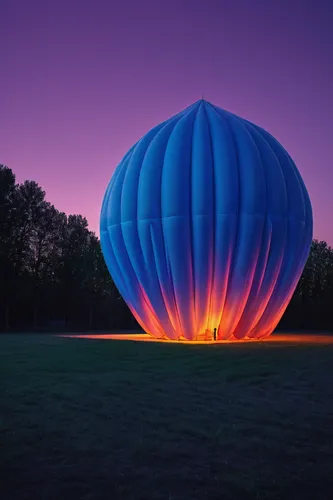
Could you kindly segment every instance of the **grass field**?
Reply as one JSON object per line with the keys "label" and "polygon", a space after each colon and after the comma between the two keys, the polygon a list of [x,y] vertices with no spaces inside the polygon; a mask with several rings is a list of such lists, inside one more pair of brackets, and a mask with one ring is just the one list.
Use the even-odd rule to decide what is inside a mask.
{"label": "grass field", "polygon": [[58,338],[46,335],[1,335],[0,344],[0,500],[88,500],[92,499],[123,500],[328,499],[333,498],[333,345],[266,343],[213,345],[209,346]]}

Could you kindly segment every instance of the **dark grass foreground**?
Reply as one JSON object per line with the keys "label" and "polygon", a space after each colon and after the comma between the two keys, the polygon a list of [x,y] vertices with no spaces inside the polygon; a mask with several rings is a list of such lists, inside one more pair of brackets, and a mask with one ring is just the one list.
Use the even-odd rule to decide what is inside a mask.
{"label": "dark grass foreground", "polygon": [[47,500],[104,499],[144,500],[291,499],[331,499],[333,495],[333,345],[299,345],[264,343],[233,345],[197,346],[150,343],[55,338],[50,336],[0,336],[0,417],[0,499],[5,500],[43,499]]}

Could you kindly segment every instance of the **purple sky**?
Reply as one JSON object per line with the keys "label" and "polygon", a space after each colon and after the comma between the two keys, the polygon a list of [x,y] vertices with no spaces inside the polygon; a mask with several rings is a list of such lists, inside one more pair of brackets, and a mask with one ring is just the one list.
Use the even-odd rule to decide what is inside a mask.
{"label": "purple sky", "polygon": [[308,187],[314,210],[314,237],[333,243],[333,138],[332,134],[333,90],[333,2],[328,0],[18,0],[0,0],[1,47],[0,52],[0,161],[13,169],[19,181],[34,179],[46,190],[48,200],[65,213],[80,213],[87,217],[92,229],[99,233],[99,213],[103,195],[114,168],[132,144],[154,125],[176,113],[201,97],[202,91],[206,100],[263,126],[281,142],[293,157]]}

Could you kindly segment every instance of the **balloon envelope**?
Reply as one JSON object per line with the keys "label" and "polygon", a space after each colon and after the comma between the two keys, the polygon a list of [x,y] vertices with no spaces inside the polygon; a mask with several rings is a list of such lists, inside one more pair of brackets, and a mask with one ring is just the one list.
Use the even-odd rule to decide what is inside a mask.
{"label": "balloon envelope", "polygon": [[292,296],[306,261],[312,238],[312,212],[309,196],[295,164],[280,143],[266,131],[250,122],[201,100],[151,130],[129,150],[115,171],[107,188],[101,211],[101,245],[107,265],[117,287],[136,319],[147,333],[160,338],[196,340],[203,339],[211,340],[214,333],[220,339],[263,338],[269,335],[278,323]]}

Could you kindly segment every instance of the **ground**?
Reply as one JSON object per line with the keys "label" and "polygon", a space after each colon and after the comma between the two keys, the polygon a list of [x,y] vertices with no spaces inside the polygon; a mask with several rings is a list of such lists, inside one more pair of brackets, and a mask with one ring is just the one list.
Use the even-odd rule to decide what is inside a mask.
{"label": "ground", "polygon": [[60,338],[48,335],[0,335],[0,499],[5,500],[43,499],[48,500],[152,500],[289,499],[332,499],[333,485],[333,344],[266,343],[211,345],[184,345],[123,341]]}

